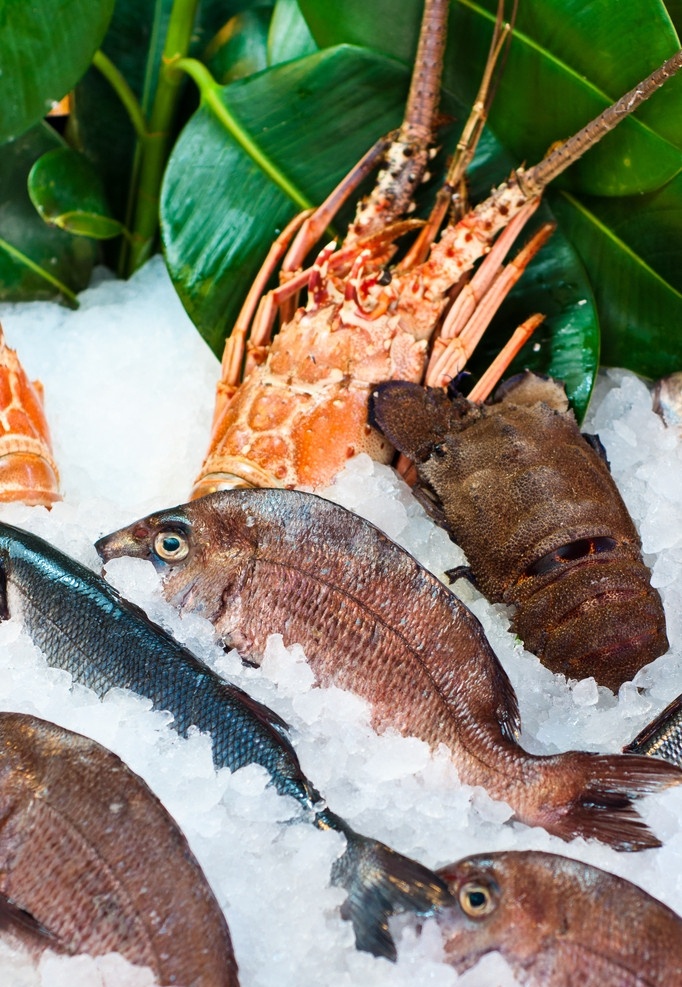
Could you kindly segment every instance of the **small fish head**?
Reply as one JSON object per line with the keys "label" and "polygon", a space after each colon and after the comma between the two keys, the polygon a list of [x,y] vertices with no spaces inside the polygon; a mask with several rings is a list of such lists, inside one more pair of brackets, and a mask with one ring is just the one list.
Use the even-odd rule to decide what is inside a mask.
{"label": "small fish head", "polygon": [[441,869],[438,874],[447,884],[455,903],[452,907],[439,913],[438,920],[443,933],[448,960],[460,972],[467,970],[488,952],[498,951],[516,972],[541,969],[562,924],[561,902],[554,901],[551,891],[552,866],[561,859],[551,855],[528,852],[508,851],[470,857]]}
{"label": "small fish head", "polygon": [[472,967],[486,953],[500,948],[497,938],[496,929],[499,924],[499,913],[503,907],[501,890],[495,874],[493,860],[483,857],[472,857],[452,864],[436,872],[447,883],[454,904],[438,913],[438,922],[443,934],[445,951],[449,962],[461,973]]}
{"label": "small fish head", "polygon": [[131,556],[150,560],[162,577],[164,595],[172,604],[182,610],[194,611],[215,622],[225,608],[226,595],[234,579],[252,557],[257,536],[256,529],[245,515],[242,503],[244,490],[231,490],[211,494],[183,505],[154,513],[98,540],[94,546],[105,563],[114,557]]}
{"label": "small fish head", "polygon": [[99,539],[95,544],[95,548],[105,563],[116,557],[135,557],[152,561],[157,571],[164,573],[170,568],[186,561],[190,554],[192,546],[191,527],[180,510],[169,510],[150,515]]}

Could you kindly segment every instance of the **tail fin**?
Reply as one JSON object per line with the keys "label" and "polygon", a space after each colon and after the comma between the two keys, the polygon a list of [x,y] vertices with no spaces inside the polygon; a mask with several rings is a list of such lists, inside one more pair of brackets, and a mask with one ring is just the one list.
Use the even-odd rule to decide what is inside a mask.
{"label": "tail fin", "polygon": [[[656,793],[682,782],[682,770],[667,762],[653,758],[631,754],[599,755],[580,752],[570,752],[551,759],[555,764],[564,762],[558,776],[568,782],[566,786],[557,785],[556,774],[552,783],[553,792],[548,798],[539,823],[549,831],[567,840],[579,836],[598,839],[618,850],[637,851],[662,845],[660,841],[641,818],[633,805],[634,801],[648,794]],[[573,795],[566,798],[567,791]]]}
{"label": "tail fin", "polygon": [[357,948],[394,961],[398,955],[388,927],[388,919],[392,914],[409,911],[425,916],[452,903],[447,886],[441,878],[419,863],[398,853],[379,841],[358,834],[330,811],[318,814],[316,821],[321,828],[332,828],[343,832],[347,840],[347,849],[335,863],[332,873],[332,882],[348,890],[348,897],[342,908],[342,916],[353,923]]}

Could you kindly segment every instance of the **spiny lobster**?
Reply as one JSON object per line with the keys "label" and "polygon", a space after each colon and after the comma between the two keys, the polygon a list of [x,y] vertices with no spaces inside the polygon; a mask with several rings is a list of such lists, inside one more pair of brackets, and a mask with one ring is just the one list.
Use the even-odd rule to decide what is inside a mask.
{"label": "spiny lobster", "polygon": [[[480,205],[449,222],[436,240],[485,120],[492,75],[509,33],[500,4],[488,62],[479,96],[433,210],[411,248],[392,266],[398,238],[423,224],[407,217],[432,156],[449,0],[426,0],[416,62],[404,120],[398,132],[379,141],[315,212],[297,216],[274,242],[225,346],[209,450],[194,486],[193,497],[233,485],[324,487],[355,452],[365,451],[380,461],[389,462],[394,450],[367,423],[367,400],[373,385],[383,380],[404,379],[442,386],[463,368],[499,304],[553,230],[545,224],[512,262],[502,267],[504,257],[539,204],[546,186],[668,79],[682,64],[681,52],[532,169],[519,168]],[[345,201],[378,162],[383,163],[373,191],[361,202],[343,243],[326,245],[308,268],[305,259]],[[542,317],[533,314],[516,332],[479,383],[473,398],[483,400]],[[264,294],[266,284],[280,262],[280,287]],[[306,306],[294,309],[299,291],[307,290]],[[278,313],[283,326],[272,342],[272,329]],[[483,262],[467,284],[470,271],[482,257]]]}

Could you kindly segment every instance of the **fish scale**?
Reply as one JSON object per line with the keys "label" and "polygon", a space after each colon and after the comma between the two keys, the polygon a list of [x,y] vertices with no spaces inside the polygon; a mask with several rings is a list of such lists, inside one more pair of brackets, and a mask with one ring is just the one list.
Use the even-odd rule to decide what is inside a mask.
{"label": "fish scale", "polygon": [[264,766],[278,794],[293,796],[306,811],[308,820],[322,830],[332,829],[345,835],[347,848],[333,866],[332,881],[349,891],[342,914],[353,923],[358,948],[393,959],[397,952],[388,928],[388,915],[408,909],[426,915],[450,900],[443,881],[425,867],[373,839],[358,833],[327,807],[319,793],[303,773],[282,718],[223,679],[96,574],[31,533],[0,523],[0,614],[23,617],[25,628],[50,665],[69,671],[74,680],[93,689],[101,698],[110,688],[127,688],[152,700],[154,708],[168,711],[174,716],[173,728],[184,737],[192,726],[210,734],[215,768],[228,767],[232,772],[252,762]]}

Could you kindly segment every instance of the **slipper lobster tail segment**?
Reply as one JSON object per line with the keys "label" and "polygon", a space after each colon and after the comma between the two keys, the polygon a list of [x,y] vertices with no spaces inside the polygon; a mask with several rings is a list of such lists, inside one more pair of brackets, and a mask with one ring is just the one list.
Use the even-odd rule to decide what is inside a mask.
{"label": "slipper lobster tail segment", "polygon": [[37,381],[32,383],[28,378],[14,350],[7,345],[0,325],[0,502],[21,501],[30,505],[49,506],[60,499],[58,470],[53,458],[48,424],[43,407],[42,385]]}

